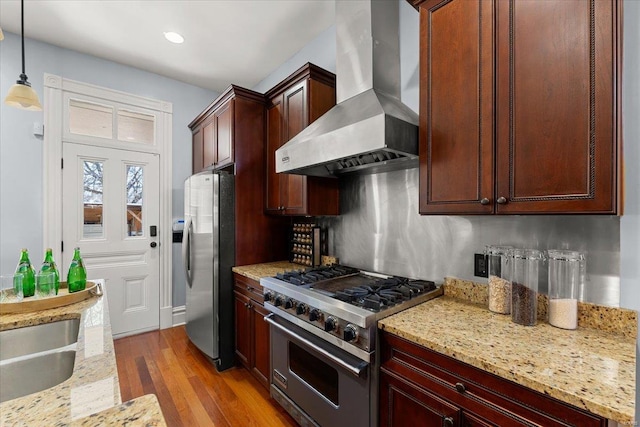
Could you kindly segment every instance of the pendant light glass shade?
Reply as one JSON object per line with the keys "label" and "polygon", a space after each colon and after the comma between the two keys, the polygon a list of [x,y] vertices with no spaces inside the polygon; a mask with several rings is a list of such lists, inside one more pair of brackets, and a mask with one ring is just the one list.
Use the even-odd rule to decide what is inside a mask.
{"label": "pendant light glass shade", "polygon": [[21,30],[22,52],[22,72],[19,77],[19,80],[10,88],[6,98],[5,99],[5,104],[21,109],[33,111],[41,111],[42,107],[39,100],[36,92],[32,89],[25,71],[24,35],[24,0],[21,0]]}
{"label": "pendant light glass shade", "polygon": [[33,111],[41,111],[42,109],[37,93],[30,86],[28,82],[20,80],[10,88],[4,102],[7,105],[22,109]]}

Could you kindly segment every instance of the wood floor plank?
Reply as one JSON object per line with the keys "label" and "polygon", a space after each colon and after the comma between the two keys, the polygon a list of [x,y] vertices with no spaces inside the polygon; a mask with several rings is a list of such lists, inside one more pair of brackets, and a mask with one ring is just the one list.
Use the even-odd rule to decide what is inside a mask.
{"label": "wood floor plank", "polygon": [[[183,419],[175,404],[173,397],[167,388],[154,361],[146,358],[144,356],[140,357],[145,361],[145,367],[156,391],[154,393],[158,398],[158,402],[162,402],[160,405],[162,412],[167,420],[167,424],[172,425],[176,425],[179,423],[185,425],[192,425],[192,421],[189,416],[187,419]],[[153,381],[153,376],[156,376],[156,382]]]}
{"label": "wood floor plank", "polygon": [[191,385],[205,409],[213,425],[221,427],[231,427],[224,414],[208,393],[199,376],[194,376],[189,378]]}
{"label": "wood floor plank", "polygon": [[294,427],[298,424],[271,398],[268,393],[245,368],[234,368],[218,373],[211,361],[188,340],[184,326],[161,330],[118,339],[114,342],[123,402],[151,392],[157,396],[168,426],[206,426],[233,427],[237,426],[276,427]]}
{"label": "wood floor plank", "polygon": [[157,363],[168,389],[172,392],[173,399],[180,413],[187,412],[193,417],[195,425],[206,426],[211,424],[211,418],[193,387],[187,375],[180,375],[180,371],[184,372],[184,364],[179,363],[174,354],[172,348],[163,348],[161,351],[162,356]]}

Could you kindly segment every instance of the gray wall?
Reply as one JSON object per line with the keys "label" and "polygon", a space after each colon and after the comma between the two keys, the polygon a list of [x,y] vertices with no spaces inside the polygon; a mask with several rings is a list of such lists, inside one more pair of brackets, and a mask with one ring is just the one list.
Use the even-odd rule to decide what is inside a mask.
{"label": "gray wall", "polygon": [[336,53],[336,43],[335,25],[332,25],[305,46],[274,71],[252,88],[254,90],[263,93],[270,89],[306,63],[311,62],[334,73],[335,73]]}
{"label": "gray wall", "polygon": [[[183,181],[191,172],[191,135],[187,125],[199,113],[219,94],[214,92],[144,71],[26,38],[26,72],[33,87],[44,103],[43,76],[45,72],[75,80],[151,98],[167,101],[173,103],[173,146],[172,150],[173,170],[172,188],[173,198],[173,217],[183,217]],[[20,248],[27,247],[30,251],[31,261],[38,266],[44,255],[43,243],[42,176],[42,139],[32,135],[33,122],[43,123],[43,113],[18,110],[1,103],[0,111],[0,273],[5,274],[13,271],[19,258]],[[5,38],[0,44],[0,96],[4,99],[9,88],[20,75],[20,40],[17,35],[5,32]],[[183,277],[181,259],[174,243],[173,248],[173,306],[180,306],[185,304],[185,283]],[[171,223],[162,225],[161,231],[170,232]]]}
{"label": "gray wall", "polygon": [[[638,119],[640,115],[640,2],[633,0],[626,0],[624,4],[623,77],[623,129],[626,191],[624,216],[620,219],[620,246],[621,306],[640,311],[640,123]],[[640,352],[640,334],[637,341],[636,356],[636,422],[640,422]]]}

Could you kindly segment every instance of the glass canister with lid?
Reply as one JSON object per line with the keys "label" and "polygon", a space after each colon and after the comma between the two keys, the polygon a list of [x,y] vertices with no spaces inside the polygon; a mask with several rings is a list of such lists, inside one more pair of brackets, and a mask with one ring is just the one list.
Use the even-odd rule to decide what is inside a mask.
{"label": "glass canister with lid", "polygon": [[577,329],[577,305],[585,269],[585,257],[583,253],[575,251],[565,250],[547,250],[549,261],[548,279],[549,287],[549,302],[548,319],[550,324],[557,327],[565,329]]}
{"label": "glass canister with lid", "polygon": [[513,271],[511,292],[512,298],[511,312],[512,320],[515,323],[527,326],[532,326],[536,325],[537,315],[538,273],[539,267],[544,257],[541,251],[533,249],[514,249],[512,252]]}
{"label": "glass canister with lid", "polygon": [[502,314],[509,314],[511,311],[511,273],[510,269],[512,264],[509,260],[511,255],[510,253],[513,248],[510,246],[492,246],[488,245],[485,250],[488,260],[488,307],[490,311]]}

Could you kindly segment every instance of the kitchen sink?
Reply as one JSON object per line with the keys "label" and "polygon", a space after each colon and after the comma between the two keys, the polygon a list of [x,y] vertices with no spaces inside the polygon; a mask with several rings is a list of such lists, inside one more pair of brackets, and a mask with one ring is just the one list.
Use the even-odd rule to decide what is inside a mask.
{"label": "kitchen sink", "polygon": [[76,354],[76,350],[63,350],[24,358],[20,358],[0,364],[0,403],[9,400],[47,389],[61,383],[70,377],[73,372]]}
{"label": "kitchen sink", "polygon": [[32,326],[8,330],[0,332],[0,402],[6,401],[50,388],[68,379],[73,373],[80,322],[77,318]]}
{"label": "kitchen sink", "polygon": [[79,329],[80,319],[77,318],[21,328],[13,329],[0,332],[0,361],[59,348],[75,343],[77,340]]}

